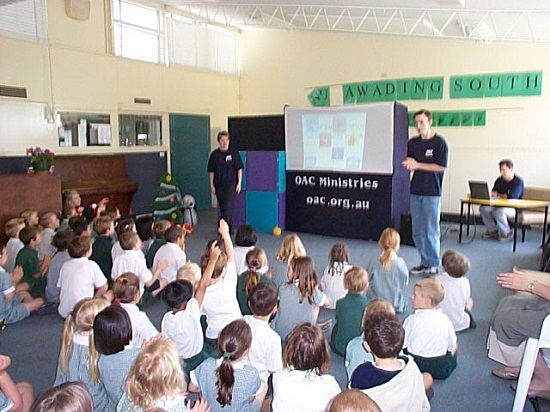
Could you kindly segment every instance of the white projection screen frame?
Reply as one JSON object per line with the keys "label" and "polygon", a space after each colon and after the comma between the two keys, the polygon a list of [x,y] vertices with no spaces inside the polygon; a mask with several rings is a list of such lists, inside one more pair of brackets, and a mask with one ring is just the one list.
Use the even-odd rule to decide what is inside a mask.
{"label": "white projection screen frame", "polygon": [[373,104],[322,108],[303,108],[285,107],[285,116],[286,170],[323,171],[333,171],[347,173],[393,174],[393,134],[394,102]]}

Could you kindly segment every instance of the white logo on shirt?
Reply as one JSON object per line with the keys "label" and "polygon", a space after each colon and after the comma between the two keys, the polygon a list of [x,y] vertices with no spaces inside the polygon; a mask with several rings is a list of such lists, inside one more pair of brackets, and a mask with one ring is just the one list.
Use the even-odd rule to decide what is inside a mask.
{"label": "white logo on shirt", "polygon": [[426,149],[425,156],[427,158],[432,158],[433,156],[433,149]]}
{"label": "white logo on shirt", "polygon": [[232,156],[233,155],[229,154],[227,155],[226,156],[225,161],[228,162],[232,161]]}

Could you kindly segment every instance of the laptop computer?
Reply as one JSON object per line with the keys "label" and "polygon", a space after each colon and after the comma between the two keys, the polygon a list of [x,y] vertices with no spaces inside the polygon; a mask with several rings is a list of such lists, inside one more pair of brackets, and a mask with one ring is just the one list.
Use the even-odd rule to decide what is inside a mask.
{"label": "laptop computer", "polygon": [[477,199],[490,200],[492,199],[490,195],[488,184],[486,181],[469,181],[470,194],[471,198]]}

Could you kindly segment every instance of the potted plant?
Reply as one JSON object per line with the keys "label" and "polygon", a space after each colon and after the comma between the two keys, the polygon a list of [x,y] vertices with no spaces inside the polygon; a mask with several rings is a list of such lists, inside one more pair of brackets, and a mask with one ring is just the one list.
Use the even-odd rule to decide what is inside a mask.
{"label": "potted plant", "polygon": [[26,149],[27,156],[31,157],[30,158],[30,163],[32,167],[35,172],[40,171],[49,171],[54,161],[54,153],[47,148],[43,148],[36,146],[38,147],[30,147]]}

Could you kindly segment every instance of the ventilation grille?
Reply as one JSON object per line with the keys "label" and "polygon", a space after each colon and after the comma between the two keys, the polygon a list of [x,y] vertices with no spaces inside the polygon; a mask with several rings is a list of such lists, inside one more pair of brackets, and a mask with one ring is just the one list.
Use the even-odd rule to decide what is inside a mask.
{"label": "ventilation grille", "polygon": [[136,97],[135,99],[134,97],[134,103],[145,104],[151,104],[151,99],[149,98],[140,98]]}
{"label": "ventilation grille", "polygon": [[27,98],[27,89],[23,87],[17,87],[4,85],[0,85],[0,96],[10,97],[23,98]]}

